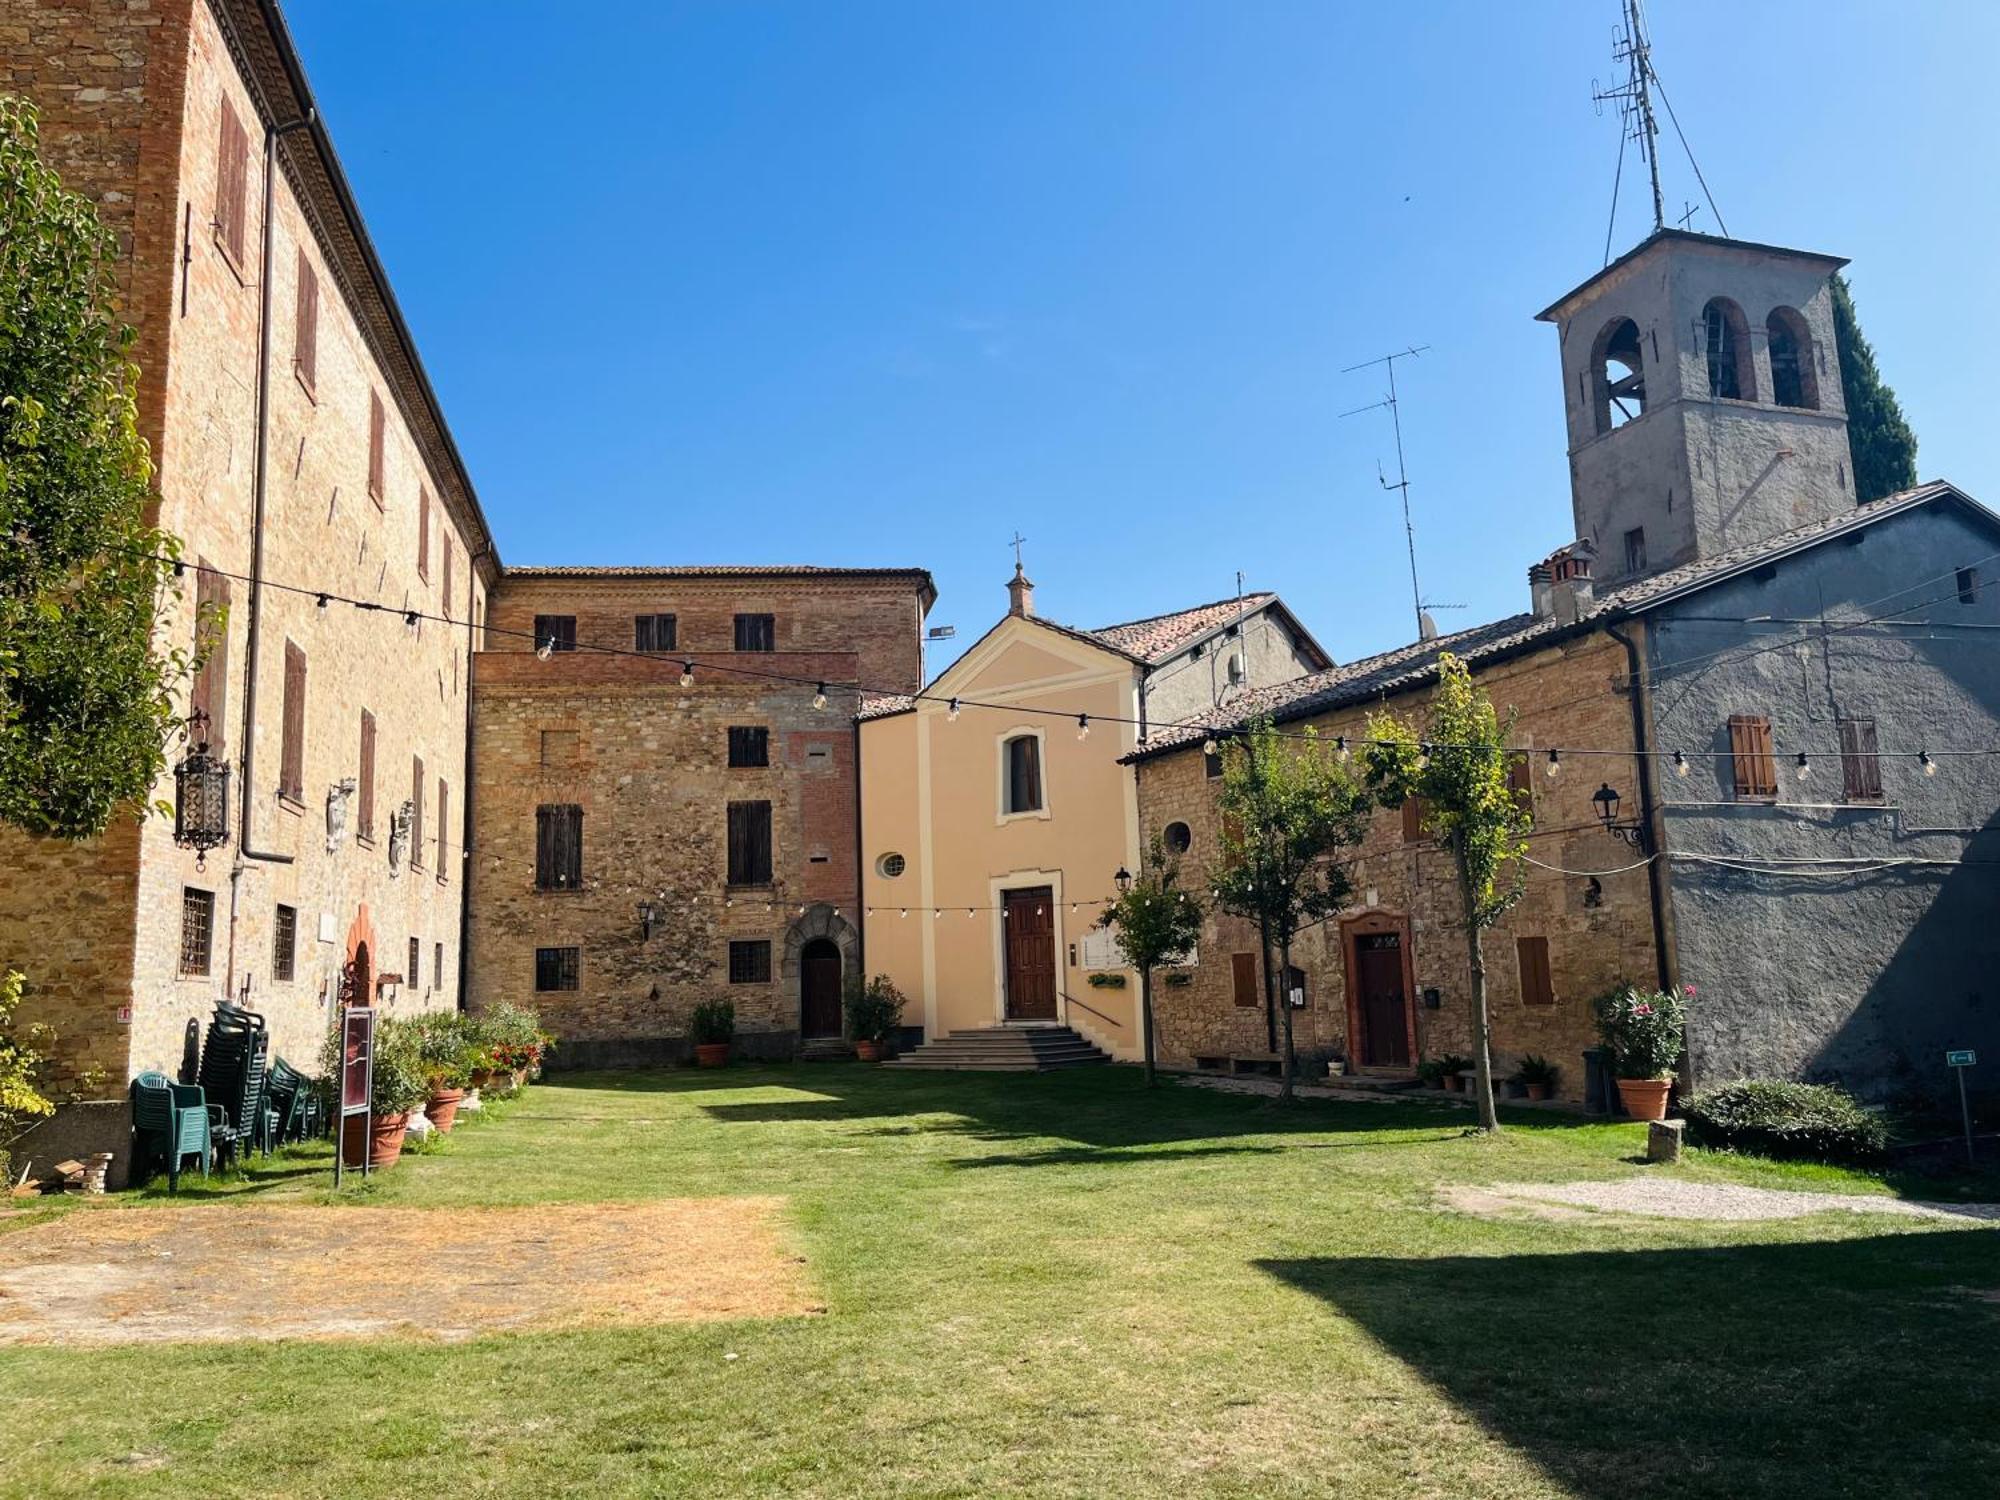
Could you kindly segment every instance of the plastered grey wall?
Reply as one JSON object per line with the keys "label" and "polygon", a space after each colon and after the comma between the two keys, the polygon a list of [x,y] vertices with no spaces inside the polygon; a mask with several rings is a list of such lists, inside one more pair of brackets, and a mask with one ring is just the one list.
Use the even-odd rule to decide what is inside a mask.
{"label": "plastered grey wall", "polygon": [[1238,637],[1220,635],[1203,644],[1199,655],[1183,654],[1155,669],[1146,680],[1146,705],[1149,724],[1163,725],[1185,720],[1230,702],[1248,688],[1266,687],[1298,678],[1315,669],[1288,627],[1266,609],[1250,617],[1241,628],[1242,653],[1246,660],[1246,677],[1242,683],[1232,683],[1228,677],[1227,660],[1238,651]]}
{"label": "plastered grey wall", "polygon": [[[2000,579],[2000,529],[1950,502],[1933,502],[1779,563],[1772,574],[1725,583],[1648,616],[1650,691],[1657,747],[1689,758],[1685,779],[1662,764],[1669,892],[1680,977],[1698,986],[1688,1046],[1697,1082],[1774,1075],[1843,1083],[1874,1099],[1952,1089],[1941,1055],[1947,1047],[1970,1047],[2000,1063],[2000,763],[1989,757],[1935,754],[1936,775],[1927,777],[1911,753],[2000,746],[2000,587],[1977,587],[1971,603],[1960,603],[1954,570],[1976,564],[1982,578]],[[1731,714],[1766,714],[1772,722],[1780,790],[1776,801],[1736,800],[1727,726]],[[1874,718],[1881,750],[1879,802],[1845,799],[1837,719]],[[1758,873],[1706,861],[1839,861],[1791,873]],[[1808,754],[1809,779],[1795,778],[1798,752]],[[1872,625],[1856,621],[1901,610]]]}

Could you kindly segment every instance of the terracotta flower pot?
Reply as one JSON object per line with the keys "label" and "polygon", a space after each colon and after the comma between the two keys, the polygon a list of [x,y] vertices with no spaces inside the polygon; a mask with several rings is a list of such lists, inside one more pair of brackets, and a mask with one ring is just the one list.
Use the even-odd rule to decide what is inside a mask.
{"label": "terracotta flower pot", "polygon": [[526,1068],[516,1068],[511,1071],[512,1087],[517,1090],[526,1086],[528,1079],[528,1073]]}
{"label": "terracotta flower pot", "polygon": [[880,1061],[883,1054],[883,1043],[873,1040],[856,1040],[855,1047],[857,1058],[861,1061],[870,1063]]}
{"label": "terracotta flower pot", "polygon": [[425,1107],[425,1114],[441,1133],[448,1133],[453,1127],[460,1104],[466,1094],[463,1088],[451,1088],[438,1090],[432,1094]]}
{"label": "terracotta flower pot", "polygon": [[731,1049],[731,1043],[698,1043],[694,1049],[698,1066],[708,1068],[725,1066],[729,1060]]}
{"label": "terracotta flower pot", "polygon": [[[393,1166],[398,1159],[404,1142],[408,1117],[406,1113],[372,1115],[367,1134],[366,1163],[372,1170]],[[344,1163],[349,1169],[363,1166],[363,1137],[361,1116],[350,1116],[344,1121],[343,1144]]]}
{"label": "terracotta flower pot", "polygon": [[1634,1119],[1648,1121],[1660,1121],[1666,1118],[1671,1080],[1635,1079],[1618,1078],[1616,1083],[1625,1110]]}
{"label": "terracotta flower pot", "polygon": [[1550,1096],[1550,1088],[1548,1084],[1537,1082],[1530,1082],[1525,1084],[1526,1098],[1531,1101],[1546,1101]]}
{"label": "terracotta flower pot", "polygon": [[1462,1073],[1452,1073],[1445,1076],[1446,1086],[1450,1092],[1466,1092],[1467,1084],[1466,1075]]}

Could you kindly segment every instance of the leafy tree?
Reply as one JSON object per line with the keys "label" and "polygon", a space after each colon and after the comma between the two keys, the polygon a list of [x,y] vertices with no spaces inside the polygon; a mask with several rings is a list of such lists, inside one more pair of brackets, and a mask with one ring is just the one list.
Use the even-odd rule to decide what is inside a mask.
{"label": "leafy tree", "polygon": [[1860,330],[1846,278],[1836,273],[1831,280],[1835,330],[1857,499],[1865,503],[1917,484],[1917,439],[1892,388],[1884,382],[1877,367],[1873,348]]}
{"label": "leafy tree", "polygon": [[1178,865],[1167,853],[1160,838],[1155,834],[1137,873],[1126,890],[1104,910],[1098,925],[1115,932],[1127,962],[1140,973],[1141,1021],[1146,1079],[1149,1086],[1155,1082],[1155,1037],[1152,985],[1152,970],[1191,951],[1200,939],[1201,907],[1194,897],[1177,887]]}
{"label": "leafy tree", "polygon": [[136,424],[136,369],[125,356],[133,335],[115,316],[114,240],[86,199],[68,191],[38,155],[38,118],[32,104],[0,97],[0,820],[34,833],[75,839],[100,834],[121,810],[138,811],[164,764],[164,743],[174,723],[171,688],[189,666],[185,653],[154,650],[153,616],[178,544],[146,525],[151,464]]}
{"label": "leafy tree", "polygon": [[1532,816],[1509,784],[1508,738],[1487,695],[1475,685],[1463,662],[1447,651],[1439,656],[1439,680],[1422,729],[1387,712],[1369,718],[1368,780],[1387,806],[1415,797],[1423,800],[1425,829],[1453,854],[1468,946],[1477,1099],[1481,1129],[1498,1129],[1493,1093],[1489,1013],[1482,936],[1521,896],[1525,875],[1526,836]]}
{"label": "leafy tree", "polygon": [[45,1047],[54,1040],[54,1033],[41,1023],[16,1024],[14,1017],[24,991],[24,977],[19,971],[0,971],[0,1176],[6,1173],[10,1164],[10,1148],[36,1121],[53,1113],[56,1104],[43,1093],[38,1081]]}
{"label": "leafy tree", "polygon": [[[1358,845],[1366,835],[1373,805],[1370,795],[1344,763],[1328,755],[1310,726],[1299,739],[1281,737],[1266,718],[1252,723],[1246,741],[1232,742],[1225,752],[1220,798],[1222,855],[1214,886],[1221,909],[1256,921],[1278,951],[1281,975],[1290,976],[1292,942],[1303,927],[1333,915],[1348,903],[1353,888],[1346,863],[1334,857],[1339,850]],[[1281,995],[1283,1071],[1282,1098],[1292,1098],[1295,1058],[1291,1005]]]}

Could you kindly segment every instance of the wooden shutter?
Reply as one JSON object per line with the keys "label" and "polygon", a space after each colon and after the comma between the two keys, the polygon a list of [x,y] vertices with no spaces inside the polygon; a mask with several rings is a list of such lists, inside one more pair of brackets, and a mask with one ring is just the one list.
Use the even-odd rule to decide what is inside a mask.
{"label": "wooden shutter", "polygon": [[1871,717],[1839,720],[1844,798],[1849,801],[1879,800],[1883,794],[1880,772],[1876,722]]}
{"label": "wooden shutter", "polygon": [[641,652],[652,652],[658,649],[655,630],[656,617],[652,615],[640,615],[634,617],[634,650]]}
{"label": "wooden shutter", "polygon": [[538,889],[555,889],[557,867],[555,853],[555,808],[544,805],[536,809],[536,853],[535,857],[536,885]]}
{"label": "wooden shutter", "polygon": [[243,266],[246,250],[248,137],[231,103],[226,99],[222,100],[217,170],[217,195],[214,224],[225,248],[238,268]]}
{"label": "wooden shutter", "polygon": [[370,711],[362,709],[360,719],[360,744],[359,755],[357,832],[359,837],[372,838],[374,834],[374,815],[376,756],[376,726],[374,717]]}
{"label": "wooden shutter", "polygon": [[1778,788],[1770,722],[1768,717],[1757,715],[1735,715],[1728,721],[1736,797],[1776,797]]}
{"label": "wooden shutter", "polygon": [[1254,1008],[1260,1005],[1261,999],[1258,988],[1257,963],[1256,954],[1249,952],[1239,952],[1231,954],[1232,989],[1234,1005],[1243,1008]]}
{"label": "wooden shutter", "polygon": [[733,768],[759,768],[768,766],[768,729],[763,726],[730,726],[728,730],[728,765]]}
{"label": "wooden shutter", "polygon": [[536,881],[538,888],[553,890],[580,889],[582,856],[581,841],[582,808],[576,804],[538,806],[537,810],[536,845]]}
{"label": "wooden shutter", "polygon": [[1401,805],[1402,839],[1405,844],[1422,842],[1425,838],[1424,822],[1428,812],[1427,800],[1413,796],[1405,799]]}
{"label": "wooden shutter", "polygon": [[1526,1005],[1546,1006],[1555,1004],[1547,938],[1543,936],[1520,936],[1516,942],[1522,1002]]}
{"label": "wooden shutter", "polygon": [[417,568],[420,578],[429,581],[429,570],[430,507],[431,500],[426,487],[420,485],[420,494],[417,557]]}
{"label": "wooden shutter", "polygon": [[190,697],[190,717],[197,713],[206,715],[200,737],[205,737],[212,753],[223,754],[226,742],[228,637],[225,618],[230,602],[230,581],[203,561],[198,564],[196,595],[195,650],[208,652],[193,679]]}
{"label": "wooden shutter", "polygon": [[371,390],[368,465],[368,492],[375,501],[379,509],[383,508],[385,489],[385,465],[386,413],[379,393]]}
{"label": "wooden shutter", "polygon": [[437,782],[436,876],[441,883],[448,879],[450,867],[447,858],[447,844],[449,821],[449,793],[447,781],[441,776]]}
{"label": "wooden shutter", "polygon": [[425,770],[421,756],[412,756],[412,817],[410,831],[410,864],[413,869],[422,867],[422,856],[424,837]]}
{"label": "wooden shutter", "polygon": [[1040,811],[1043,805],[1038,738],[1031,735],[1022,735],[1007,741],[1009,784],[1008,813]]}
{"label": "wooden shutter", "polygon": [[771,804],[767,801],[754,802],[733,802],[728,805],[728,883],[732,885],[755,885],[768,883],[771,878]]}
{"label": "wooden shutter", "polygon": [[451,608],[454,577],[454,545],[452,536],[449,530],[440,524],[440,534],[442,545],[442,585],[443,613],[447,620],[453,618]]}
{"label": "wooden shutter", "polygon": [[295,800],[303,800],[303,762],[305,723],[306,655],[296,643],[286,640],[282,705],[282,735],[280,793]]}
{"label": "wooden shutter", "polygon": [[315,392],[318,303],[318,286],[316,273],[305,250],[301,246],[297,255],[297,278],[294,361],[297,376],[309,394]]}

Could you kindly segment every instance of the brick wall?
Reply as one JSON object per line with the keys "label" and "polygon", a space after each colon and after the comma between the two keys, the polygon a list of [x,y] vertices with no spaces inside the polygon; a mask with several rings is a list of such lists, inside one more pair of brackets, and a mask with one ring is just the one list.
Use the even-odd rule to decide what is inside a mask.
{"label": "brick wall", "polygon": [[[1587,1002],[1623,978],[1650,983],[1656,971],[1646,871],[1600,875],[1594,892],[1588,880],[1532,867],[1521,904],[1484,937],[1496,1067],[1502,1077],[1524,1053],[1544,1054],[1562,1067],[1561,1097],[1581,1098],[1583,1048],[1596,1044]],[[1371,916],[1406,929],[1416,994],[1412,998],[1418,1057],[1470,1052],[1469,961],[1450,855],[1427,843],[1405,844],[1400,810],[1378,812],[1355,867],[1356,906],[1344,920]],[[1476,675],[1502,715],[1517,714],[1514,743],[1541,749],[1561,745],[1631,746],[1630,700],[1614,687],[1624,672],[1623,648],[1600,634],[1489,668]],[[1210,911],[1190,984],[1155,986],[1160,1054],[1183,1067],[1200,1058],[1267,1051],[1265,1010],[1233,1004],[1231,954],[1257,952],[1254,926]],[[1557,780],[1546,778],[1544,756],[1532,755],[1536,826],[1529,849],[1534,859],[1571,870],[1600,871],[1631,864],[1637,856],[1602,832],[1589,801],[1599,781],[1610,780],[1636,803],[1635,765],[1626,757],[1568,757]],[[1220,783],[1207,777],[1199,744],[1138,764],[1141,828],[1148,837],[1176,820],[1188,822],[1194,842],[1183,860],[1184,878],[1205,890],[1217,848],[1215,799]],[[1351,1046],[1345,952],[1339,921],[1303,933],[1292,960],[1306,974],[1307,1006],[1293,1015],[1301,1055],[1346,1055]],[[1547,938],[1554,1004],[1523,1003],[1516,938]],[[1367,711],[1357,707],[1313,719],[1327,736],[1364,734]],[[1391,711],[1417,718],[1429,697],[1427,689],[1390,699]],[[1435,1010],[1421,999],[1427,988],[1440,992]]]}

